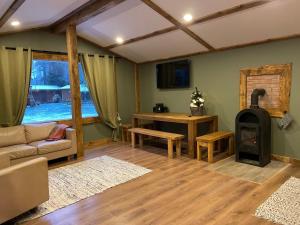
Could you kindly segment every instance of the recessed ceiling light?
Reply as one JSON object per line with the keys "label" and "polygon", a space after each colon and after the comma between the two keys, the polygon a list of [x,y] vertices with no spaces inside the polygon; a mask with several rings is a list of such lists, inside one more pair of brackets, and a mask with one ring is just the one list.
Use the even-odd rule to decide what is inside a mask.
{"label": "recessed ceiling light", "polygon": [[186,22],[190,22],[193,18],[194,17],[190,14],[185,14],[183,17],[183,18]]}
{"label": "recessed ceiling light", "polygon": [[21,25],[20,24],[20,22],[16,20],[15,20],[11,22],[11,25],[16,27],[17,26]]}
{"label": "recessed ceiling light", "polygon": [[119,37],[118,38],[117,36],[116,41],[118,44],[122,44],[124,42],[123,38]]}

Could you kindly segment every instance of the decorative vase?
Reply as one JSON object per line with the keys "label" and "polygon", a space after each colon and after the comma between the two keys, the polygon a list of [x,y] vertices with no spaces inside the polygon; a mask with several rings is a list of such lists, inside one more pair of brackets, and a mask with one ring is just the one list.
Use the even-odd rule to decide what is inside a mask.
{"label": "decorative vase", "polygon": [[205,113],[205,108],[203,107],[190,107],[192,117],[193,116],[203,116]]}

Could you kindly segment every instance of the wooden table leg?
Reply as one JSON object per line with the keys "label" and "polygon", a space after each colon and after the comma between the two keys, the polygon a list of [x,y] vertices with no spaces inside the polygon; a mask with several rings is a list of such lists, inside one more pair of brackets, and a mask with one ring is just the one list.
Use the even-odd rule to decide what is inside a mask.
{"label": "wooden table leg", "polygon": [[126,142],[125,137],[125,128],[123,127],[124,128],[120,128],[122,129],[121,134],[122,142]]}
{"label": "wooden table leg", "polygon": [[218,131],[218,117],[214,117],[216,118],[212,118],[214,119],[210,121],[210,132],[214,132]]}
{"label": "wooden table leg", "polygon": [[131,132],[131,137],[132,147],[135,148],[135,133],[133,132]]}
{"label": "wooden table leg", "polygon": [[195,141],[197,133],[197,124],[194,122],[192,121],[188,123],[188,153],[191,158],[195,158]]}
{"label": "wooden table leg", "polygon": [[139,134],[139,145],[142,149],[143,145],[143,135],[141,134]]}
{"label": "wooden table leg", "polygon": [[214,148],[214,144],[215,143],[211,142],[209,143],[208,144],[208,161],[209,163],[213,163],[213,156]]}
{"label": "wooden table leg", "polygon": [[170,139],[168,139],[168,158],[173,158],[173,141]]}
{"label": "wooden table leg", "polygon": [[231,155],[234,153],[234,140],[233,136],[230,136],[229,139],[228,150],[228,154]]}
{"label": "wooden table leg", "polygon": [[132,118],[132,124],[133,128],[140,126],[139,125],[139,120],[136,118]]}
{"label": "wooden table leg", "polygon": [[181,140],[177,140],[176,143],[176,156],[179,157],[181,156]]}

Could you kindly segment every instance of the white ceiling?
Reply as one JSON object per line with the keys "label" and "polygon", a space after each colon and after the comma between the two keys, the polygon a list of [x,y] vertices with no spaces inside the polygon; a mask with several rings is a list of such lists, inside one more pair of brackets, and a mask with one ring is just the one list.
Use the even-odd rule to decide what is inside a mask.
{"label": "white ceiling", "polygon": [[0,17],[2,16],[13,2],[15,0],[0,0]]}
{"label": "white ceiling", "polygon": [[[45,26],[49,25],[72,11],[88,1],[90,0],[26,0],[20,7],[11,17],[6,23],[0,30],[0,32],[11,32],[20,29],[28,29],[32,28]],[[17,28],[10,26],[11,21],[16,20],[21,21],[21,26]]]}
{"label": "white ceiling", "polygon": [[[273,0],[273,2],[237,13],[208,21],[204,23],[189,26],[187,27],[216,49],[240,45],[293,35],[300,35],[300,27],[298,21],[300,21],[300,0]],[[114,44],[116,37],[122,37],[125,41],[142,36],[168,28],[175,26],[140,0],[127,0],[77,26],[78,35],[104,47]],[[139,41],[118,46],[110,50],[132,60],[138,62],[142,62],[206,51],[208,50],[201,44],[182,31],[177,30],[171,32],[159,35]],[[22,30],[39,27],[47,26],[53,23],[90,0],[26,0],[23,4],[14,14],[4,26],[0,28],[0,33],[6,32],[19,31],[10,26],[10,22],[15,19],[19,20],[23,24],[18,28]],[[210,15],[214,13],[247,3],[255,1],[256,0],[151,0],[180,22],[184,23],[182,18],[185,13],[191,13],[195,20]],[[7,9],[14,0],[0,0],[0,18]]]}
{"label": "white ceiling", "polygon": [[201,18],[203,17],[219,11],[233,7],[242,4],[251,2],[254,0],[153,0],[153,2],[157,4],[171,15],[180,22],[185,23],[183,19],[184,14],[191,13],[195,19]]}
{"label": "white ceiling", "polygon": [[80,34],[92,37],[96,39],[96,43],[98,43],[103,46],[107,46],[115,43],[115,38],[119,36],[126,40],[140,36],[159,30],[172,26],[170,22],[161,16],[142,2],[137,0],[128,0],[123,3],[104,13],[97,16],[78,26],[79,35]]}
{"label": "white ceiling", "polygon": [[168,33],[151,38],[141,41],[135,42],[131,44],[120,46],[112,49],[112,51],[129,58],[136,62],[140,63],[141,62],[154,60],[156,59],[167,58],[171,56],[191,54],[191,53],[208,51],[208,50],[182,31],[181,30],[177,30]]}
{"label": "white ceiling", "polygon": [[300,34],[300,0],[285,0],[283,1],[275,1],[271,3],[245,11],[201,24],[191,26],[190,29],[200,36],[205,40],[209,40],[210,44],[217,48],[227,47],[265,40],[273,38],[278,38],[291,35]]}

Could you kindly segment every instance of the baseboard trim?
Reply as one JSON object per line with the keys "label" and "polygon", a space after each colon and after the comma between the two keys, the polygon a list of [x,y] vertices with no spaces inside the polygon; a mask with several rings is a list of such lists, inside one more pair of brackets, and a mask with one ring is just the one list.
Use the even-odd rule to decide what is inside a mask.
{"label": "baseboard trim", "polygon": [[85,150],[94,148],[99,147],[100,147],[107,144],[112,142],[112,139],[110,138],[101,138],[101,139],[90,141],[86,143],[84,143],[84,148]]}
{"label": "baseboard trim", "polygon": [[273,154],[272,155],[272,159],[287,163],[290,163],[294,165],[300,165],[300,160],[298,159],[292,158],[288,156],[284,156]]}

